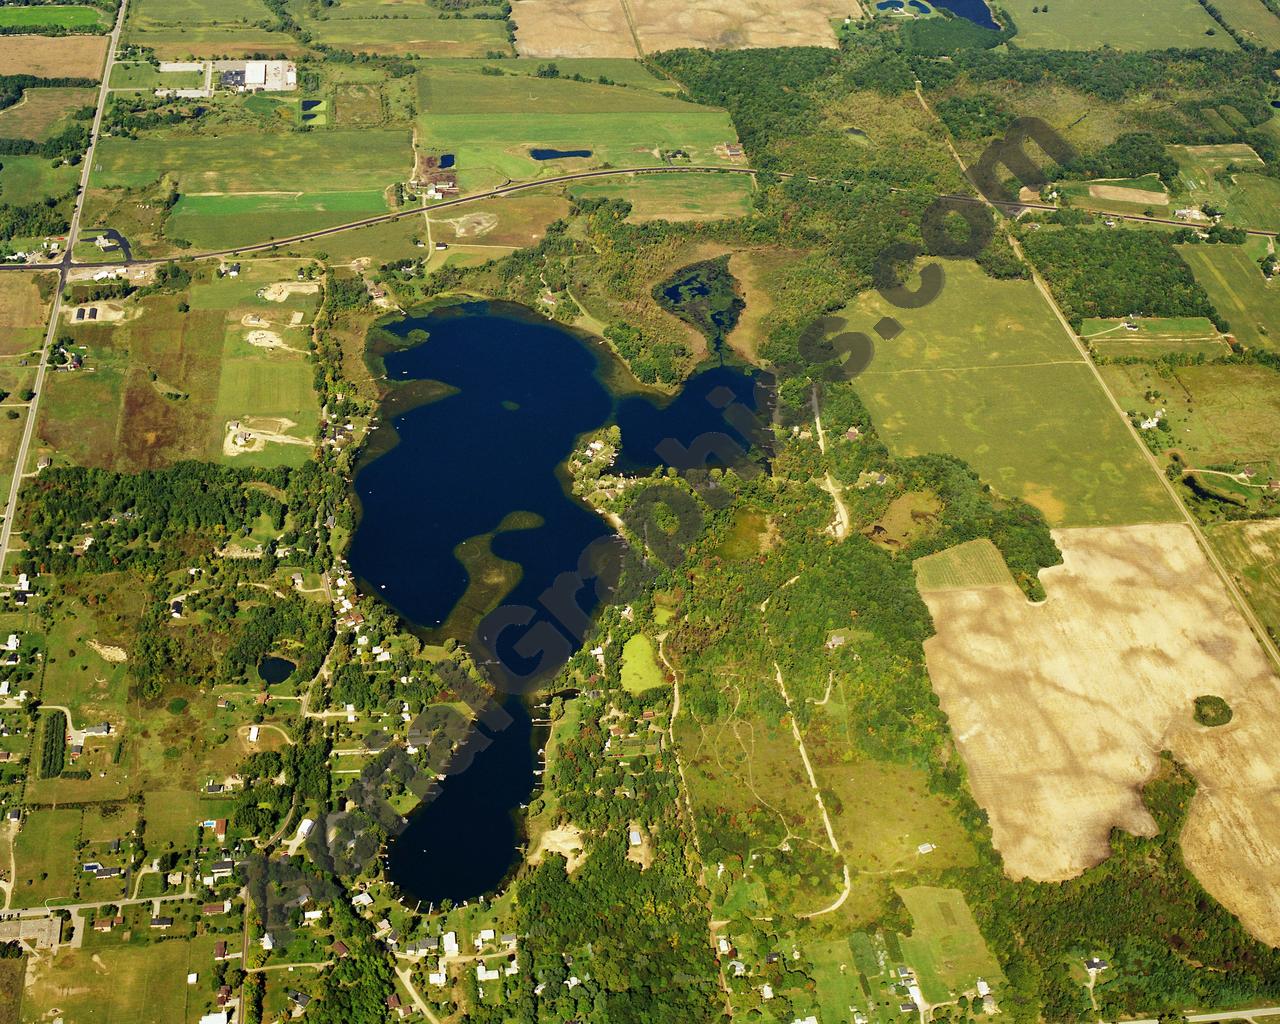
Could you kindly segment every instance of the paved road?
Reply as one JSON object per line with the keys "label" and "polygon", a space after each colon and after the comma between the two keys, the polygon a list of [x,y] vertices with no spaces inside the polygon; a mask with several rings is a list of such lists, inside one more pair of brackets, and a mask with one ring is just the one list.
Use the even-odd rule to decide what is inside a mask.
{"label": "paved road", "polygon": [[[1280,1014],[1280,1006],[1269,1006],[1257,1008],[1238,1010],[1221,1011],[1187,1015],[1186,1019],[1193,1024],[1207,1024],[1207,1022],[1241,1020],[1251,1020],[1256,1017]],[[1144,1018],[1140,1019],[1115,1022],[1104,1022],[1104,1024],[1160,1024],[1156,1018]]]}
{"label": "paved road", "polygon": [[110,37],[89,143],[83,162],[80,185],[73,207],[63,258],[58,265],[59,282],[53,298],[48,325],[33,385],[35,396],[28,408],[25,423],[14,466],[14,470],[0,533],[0,574],[2,576],[10,544],[18,497],[34,431],[51,349],[57,334],[61,310],[62,295],[69,271],[73,265],[72,252],[79,233],[80,222],[104,112],[110,93],[109,80],[126,13],[128,0],[121,1]]}

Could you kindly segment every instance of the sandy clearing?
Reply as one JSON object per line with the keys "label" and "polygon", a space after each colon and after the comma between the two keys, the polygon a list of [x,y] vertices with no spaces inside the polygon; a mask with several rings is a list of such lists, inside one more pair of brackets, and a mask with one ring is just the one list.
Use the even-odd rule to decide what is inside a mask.
{"label": "sandy clearing", "polygon": [[480,237],[494,230],[499,225],[499,216],[492,213],[484,212],[469,214],[455,218],[441,219],[431,219],[432,224],[449,225],[453,230],[456,238]]}
{"label": "sandy clearing", "polygon": [[1151,205],[1168,205],[1169,197],[1167,193],[1117,186],[1101,184],[1090,184],[1089,193],[1092,198],[1121,202],[1127,202]]}
{"label": "sandy clearing", "polygon": [[[1054,531],[1065,562],[1040,574],[1049,596],[1040,606],[1031,603],[1013,586],[926,592],[924,596],[938,633],[924,645],[930,674],[969,770],[974,795],[989,814],[994,839],[1011,876],[1049,880],[1072,877],[1107,856],[1112,826],[1150,835],[1155,826],[1137,792],[1156,767],[1160,749],[1168,749],[1194,773],[1200,785],[1183,834],[1184,857],[1201,883],[1260,939],[1280,945],[1280,751],[1273,739],[1280,727],[1280,682],[1184,524]],[[1218,693],[1232,705],[1236,717],[1225,728],[1205,729],[1192,720],[1193,698]]]}
{"label": "sandy clearing", "polygon": [[262,290],[261,296],[268,301],[277,302],[283,302],[290,296],[295,294],[306,295],[319,293],[320,287],[319,282],[297,281],[288,281],[286,282],[275,282]]}
{"label": "sandy clearing", "polygon": [[105,644],[93,639],[87,640],[87,645],[106,661],[115,664],[127,662],[127,652],[121,647]]}
{"label": "sandy clearing", "polygon": [[268,443],[311,445],[315,442],[310,438],[300,438],[284,433],[296,425],[292,420],[282,417],[246,417],[227,422],[223,442],[223,454],[230,457],[263,451]]}
{"label": "sandy clearing", "polygon": [[585,853],[581,830],[572,825],[563,825],[549,830],[543,833],[529,858],[530,863],[539,864],[547,853],[557,853],[565,857],[567,862],[566,870],[571,873],[585,860]]}

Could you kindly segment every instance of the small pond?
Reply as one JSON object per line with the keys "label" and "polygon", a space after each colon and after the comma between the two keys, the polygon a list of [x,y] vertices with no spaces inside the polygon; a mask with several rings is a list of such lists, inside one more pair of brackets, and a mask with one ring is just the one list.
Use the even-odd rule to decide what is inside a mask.
{"label": "small pond", "polygon": [[286,659],[272,655],[263,658],[258,667],[258,672],[263,681],[270,685],[278,684],[285,681],[296,669],[296,664]]}
{"label": "small pond", "polygon": [[454,154],[443,154],[439,160],[439,165],[440,169],[448,169],[453,167],[455,163],[455,158]]}
{"label": "small pond", "polygon": [[892,10],[899,11],[904,9],[904,0],[882,0],[876,5],[878,10]]}
{"label": "small pond", "polygon": [[322,100],[312,99],[303,99],[301,102],[301,110],[305,112],[313,110],[321,105]]}
{"label": "small pond", "polygon": [[548,148],[533,148],[529,151],[532,159],[540,161],[569,158],[587,158],[592,155],[592,151],[587,149],[569,150],[560,150]]}

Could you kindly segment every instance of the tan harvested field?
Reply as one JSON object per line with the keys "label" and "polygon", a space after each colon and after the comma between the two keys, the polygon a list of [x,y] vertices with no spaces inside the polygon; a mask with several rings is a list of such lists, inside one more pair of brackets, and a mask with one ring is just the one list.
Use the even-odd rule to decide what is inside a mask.
{"label": "tan harvested field", "polygon": [[42,141],[49,137],[60,122],[78,108],[93,105],[96,97],[93,89],[55,87],[26,89],[18,103],[0,112],[0,137],[14,137]]}
{"label": "tan harvested field", "polygon": [[549,223],[567,215],[569,204],[563,197],[551,194],[536,193],[479,202],[458,210],[446,211],[430,216],[431,239],[436,242],[513,248],[534,245],[542,238]]}
{"label": "tan harvested field", "polygon": [[[925,644],[929,672],[967,764],[975,796],[989,814],[994,840],[1011,875],[1050,881],[1072,877],[1107,856],[1112,827],[1149,835],[1156,826],[1138,796],[1165,748],[1194,773],[1200,785],[1182,837],[1185,860],[1205,888],[1262,940],[1280,945],[1280,745],[1280,682],[1184,524],[1055,530],[1065,564],[1041,572],[1048,598],[1034,606],[1013,586],[923,591],[938,633]],[[1194,697],[1206,694],[1222,695],[1235,711],[1229,726],[1202,728],[1192,718]]]}
{"label": "tan harvested field", "polygon": [[40,77],[82,77],[99,79],[104,65],[108,38],[104,36],[72,35],[59,37],[27,35],[0,36],[0,75],[31,74]]}
{"label": "tan harvested field", "polygon": [[831,20],[862,14],[857,0],[798,0],[697,0],[692,4],[669,0],[513,0],[513,18],[517,25],[517,49],[523,56],[590,57],[634,57],[648,53],[684,47],[702,47],[712,49],[788,46],[836,46]]}
{"label": "tan harvested field", "polygon": [[1144,190],[1127,187],[1098,184],[1090,184],[1088,193],[1094,198],[1120,202],[1128,202],[1153,205],[1167,205],[1169,201],[1168,193]]}

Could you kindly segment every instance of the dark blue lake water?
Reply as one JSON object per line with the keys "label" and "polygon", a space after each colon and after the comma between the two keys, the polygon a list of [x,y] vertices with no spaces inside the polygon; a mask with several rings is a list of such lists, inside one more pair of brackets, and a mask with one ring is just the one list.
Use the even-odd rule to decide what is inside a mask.
{"label": "dark blue lake water", "polygon": [[983,27],[999,31],[1000,26],[993,18],[991,11],[984,0],[930,0],[936,7],[943,8],[974,22]]}
{"label": "dark blue lake water", "polygon": [[[385,407],[398,442],[384,426],[354,480],[362,514],[348,557],[362,588],[381,596],[414,625],[438,631],[468,589],[469,576],[454,552],[461,542],[495,532],[492,553],[521,567],[520,577],[502,603],[538,608],[538,599],[560,573],[574,569],[588,544],[613,532],[604,519],[569,495],[559,471],[581,435],[615,421],[622,431],[619,469],[644,472],[662,462],[655,449],[669,438],[686,447],[708,431],[740,437],[708,397],[724,386],[750,406],[754,399],[754,378],[740,369],[718,365],[694,376],[676,398],[660,401],[642,394],[614,395],[604,380],[619,378],[612,357],[594,342],[509,304],[468,303],[397,321],[387,329],[407,341],[411,331],[426,331],[429,340],[384,354],[387,380],[407,384],[409,401],[392,393]],[[474,898],[499,886],[516,862],[519,839],[517,811],[535,789],[533,747],[541,745],[522,699],[510,696],[503,705],[514,724],[476,742],[487,745],[464,772],[445,779],[439,796],[412,815],[408,829],[388,847],[388,875],[402,890],[426,903]],[[539,525],[498,530],[514,512]],[[428,381],[442,382],[433,401],[417,402]],[[582,602],[587,613],[595,610],[589,593]]]}
{"label": "dark blue lake water", "polygon": [[529,153],[533,160],[542,161],[567,158],[586,158],[592,156],[592,151],[588,149],[560,150],[549,148],[532,148]]}
{"label": "dark blue lake water", "polygon": [[286,659],[276,656],[266,656],[258,666],[258,672],[263,681],[271,685],[283,682],[295,671],[296,667],[295,663]]}

